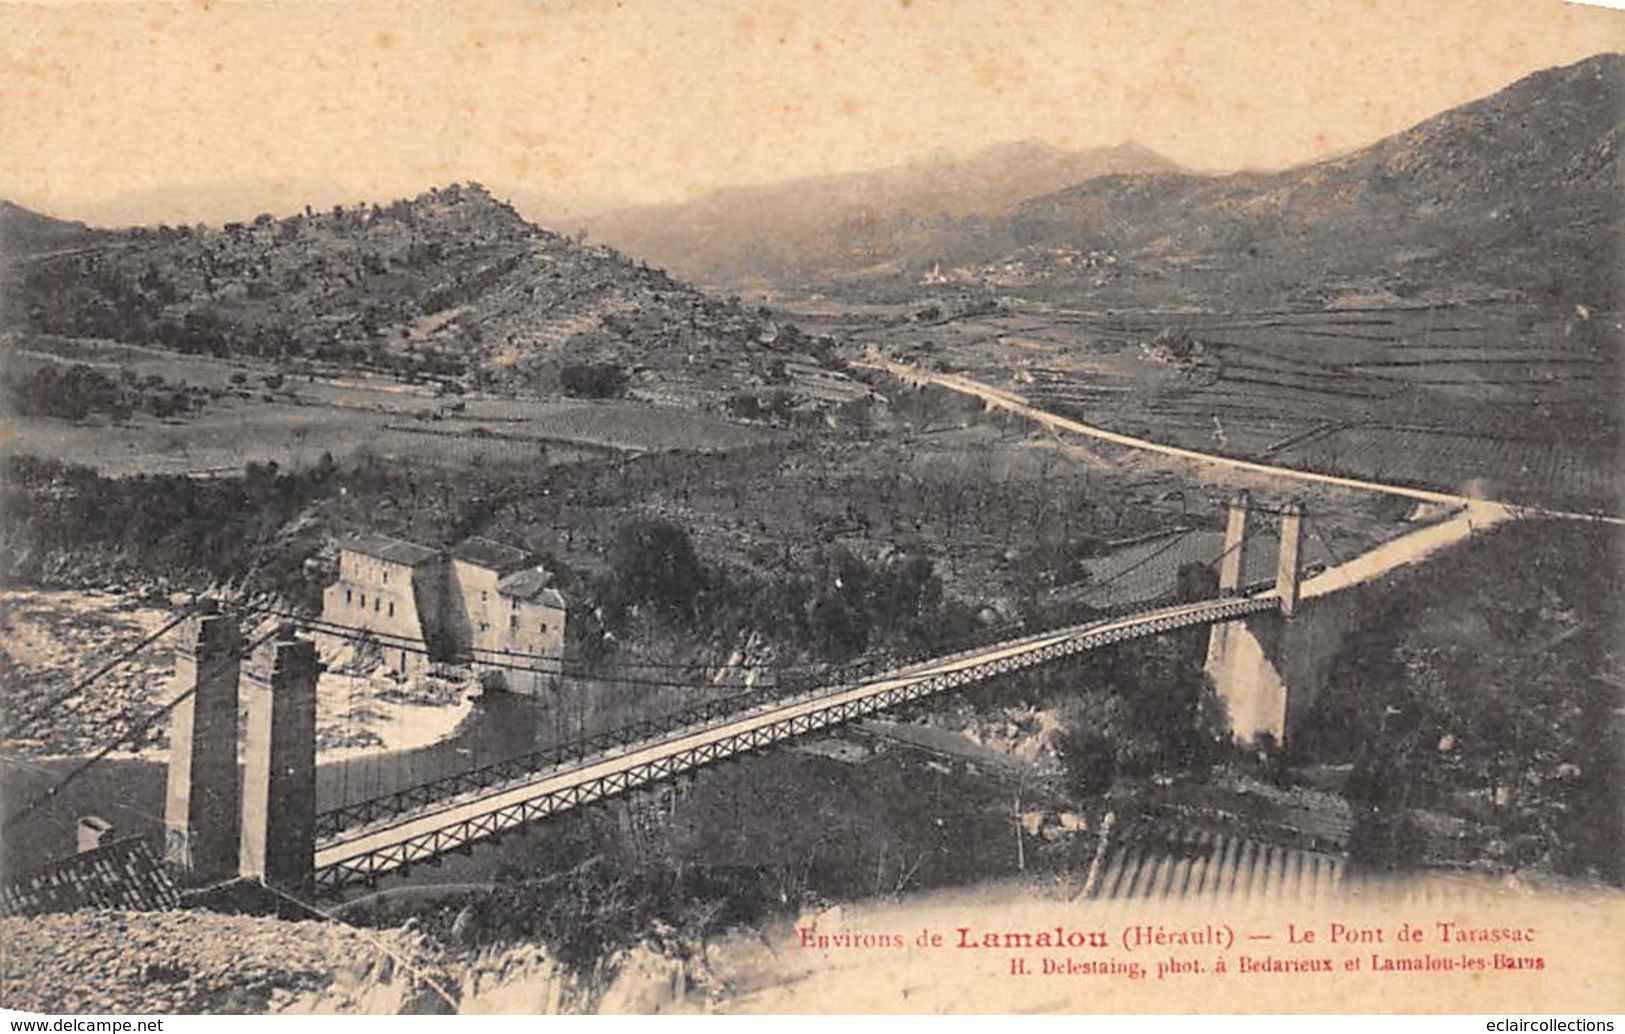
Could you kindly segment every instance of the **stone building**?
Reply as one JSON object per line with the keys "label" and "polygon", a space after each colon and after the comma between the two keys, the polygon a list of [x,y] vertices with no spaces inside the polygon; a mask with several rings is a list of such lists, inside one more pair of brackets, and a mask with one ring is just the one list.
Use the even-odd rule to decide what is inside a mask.
{"label": "stone building", "polygon": [[[544,568],[532,566],[526,552],[476,536],[458,545],[450,554],[450,624],[455,626],[459,643],[468,643],[476,669],[486,681],[522,692],[534,693],[553,685],[563,650],[564,603]],[[520,667],[549,670],[519,671]]]}
{"label": "stone building", "polygon": [[443,632],[445,580],[441,553],[420,545],[382,535],[363,535],[340,541],[339,580],[323,592],[323,621],[372,633],[387,664],[403,674],[418,674],[426,669],[430,658],[445,654],[451,643]]}
{"label": "stone building", "polygon": [[554,686],[563,654],[567,606],[548,572],[521,550],[481,537],[470,538],[447,553],[383,535],[364,535],[340,541],[339,580],[324,591],[323,621],[370,633],[388,667],[405,675],[423,673],[433,662],[472,664],[486,683],[532,694]]}
{"label": "stone building", "polygon": [[[508,574],[497,585],[497,610],[485,641],[493,648],[513,654],[563,659],[566,605],[562,596],[551,584],[551,576],[542,567],[531,567]],[[507,670],[503,674],[508,688],[518,692],[534,694],[556,686],[559,677],[551,664],[526,661],[527,666],[544,670],[534,671]]]}

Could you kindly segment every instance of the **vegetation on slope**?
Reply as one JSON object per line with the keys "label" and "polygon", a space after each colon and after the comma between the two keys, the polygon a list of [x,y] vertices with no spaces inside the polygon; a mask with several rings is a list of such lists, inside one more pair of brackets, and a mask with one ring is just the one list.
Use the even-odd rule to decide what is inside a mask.
{"label": "vegetation on slope", "polygon": [[[626,394],[718,409],[729,394],[787,379],[783,370],[834,364],[832,341],[812,339],[768,313],[713,299],[604,247],[589,246],[527,223],[475,183],[432,190],[410,200],[226,224],[223,228],[159,226],[103,235],[95,246],[39,256],[14,268],[15,300],[6,310],[6,328],[158,345],[181,352],[260,359],[298,373],[319,367],[384,371],[404,378],[500,389],[597,397]],[[830,399],[811,398],[814,409]]]}
{"label": "vegetation on slope", "polygon": [[1403,867],[1415,860],[1425,814],[1442,814],[1466,823],[1463,860],[1625,881],[1620,808],[1625,732],[1620,721],[1622,674],[1618,632],[1622,626],[1619,537],[1606,529],[1553,522],[1522,522],[1493,530],[1484,544],[1440,556],[1424,569],[1403,569],[1363,608],[1293,752],[1300,757],[1354,765],[1346,793],[1360,818],[1356,852],[1372,864]]}

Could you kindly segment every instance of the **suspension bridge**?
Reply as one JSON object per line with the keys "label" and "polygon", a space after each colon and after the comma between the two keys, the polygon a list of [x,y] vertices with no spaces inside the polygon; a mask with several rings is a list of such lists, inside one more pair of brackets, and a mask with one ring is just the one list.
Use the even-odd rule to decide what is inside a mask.
{"label": "suspension bridge", "polygon": [[378,877],[527,823],[705,765],[977,682],[1124,641],[1279,609],[1282,598],[1272,592],[1262,596],[1212,600],[1161,608],[1028,637],[906,668],[854,685],[839,685],[753,708],[714,723],[674,729],[662,735],[627,742],[553,768],[484,786],[479,775],[466,793],[440,802],[425,801],[421,791],[392,795],[390,807],[344,808],[344,814],[375,814],[371,823],[339,831],[315,845],[314,878],[318,890],[332,892],[354,883],[374,883]]}
{"label": "suspension bridge", "polygon": [[[1095,616],[1039,631],[1008,626],[987,629],[977,642],[924,658],[827,670],[822,679],[793,678],[589,736],[578,741],[512,756],[471,758],[467,768],[356,800],[344,798],[319,811],[315,775],[315,686],[321,667],[312,641],[296,633],[346,634],[339,625],[258,608],[261,621],[270,615],[281,626],[244,642],[234,614],[213,600],[199,617],[197,647],[181,651],[180,676],[191,685],[141,725],[141,732],[168,718],[171,724],[166,860],[197,878],[248,875],[275,885],[335,895],[473,846],[557,814],[704,766],[890,709],[1127,641],[1211,625],[1210,665],[1225,626],[1265,615],[1291,615],[1299,603],[1304,518],[1296,503],[1278,511],[1253,505],[1242,495],[1231,506],[1222,552],[1202,559],[1219,574],[1217,597],[1173,602],[1167,585],[1159,596],[1106,612],[1086,606]],[[1274,582],[1250,578],[1243,550],[1265,522],[1248,527],[1247,515],[1262,511],[1280,519]],[[5,819],[8,831],[118,744],[109,744],[40,798]],[[1093,586],[1101,594],[1170,551],[1165,543]],[[272,665],[251,671],[241,665],[253,650],[274,638]],[[238,712],[247,712],[246,772],[238,781]],[[543,658],[479,657],[484,664],[538,665]],[[679,678],[645,680],[656,685],[684,684]],[[83,690],[105,667],[63,696]]]}

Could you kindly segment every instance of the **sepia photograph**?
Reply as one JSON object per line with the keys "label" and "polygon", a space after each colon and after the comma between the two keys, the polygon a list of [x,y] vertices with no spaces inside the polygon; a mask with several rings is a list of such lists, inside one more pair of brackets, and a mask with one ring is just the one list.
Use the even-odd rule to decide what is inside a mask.
{"label": "sepia photograph", "polygon": [[13,1016],[1400,1013],[1565,1017],[1625,1012],[1625,10],[1558,0],[550,0],[70,2],[0,2],[0,1011]]}

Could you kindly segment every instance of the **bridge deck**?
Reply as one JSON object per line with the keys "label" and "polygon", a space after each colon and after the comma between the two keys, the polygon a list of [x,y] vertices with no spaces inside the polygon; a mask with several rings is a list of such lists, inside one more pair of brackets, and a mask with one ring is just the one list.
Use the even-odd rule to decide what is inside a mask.
{"label": "bridge deck", "polygon": [[559,769],[539,773],[459,799],[446,801],[394,817],[371,827],[347,831],[317,846],[315,862],[317,889],[330,893],[363,882],[529,822],[715,761],[1009,671],[1019,670],[1126,640],[1278,609],[1279,598],[1269,595],[1200,601],[1033,635],[907,667],[855,685],[829,687],[798,698],[776,700],[697,729],[679,730],[652,740],[634,743]]}

